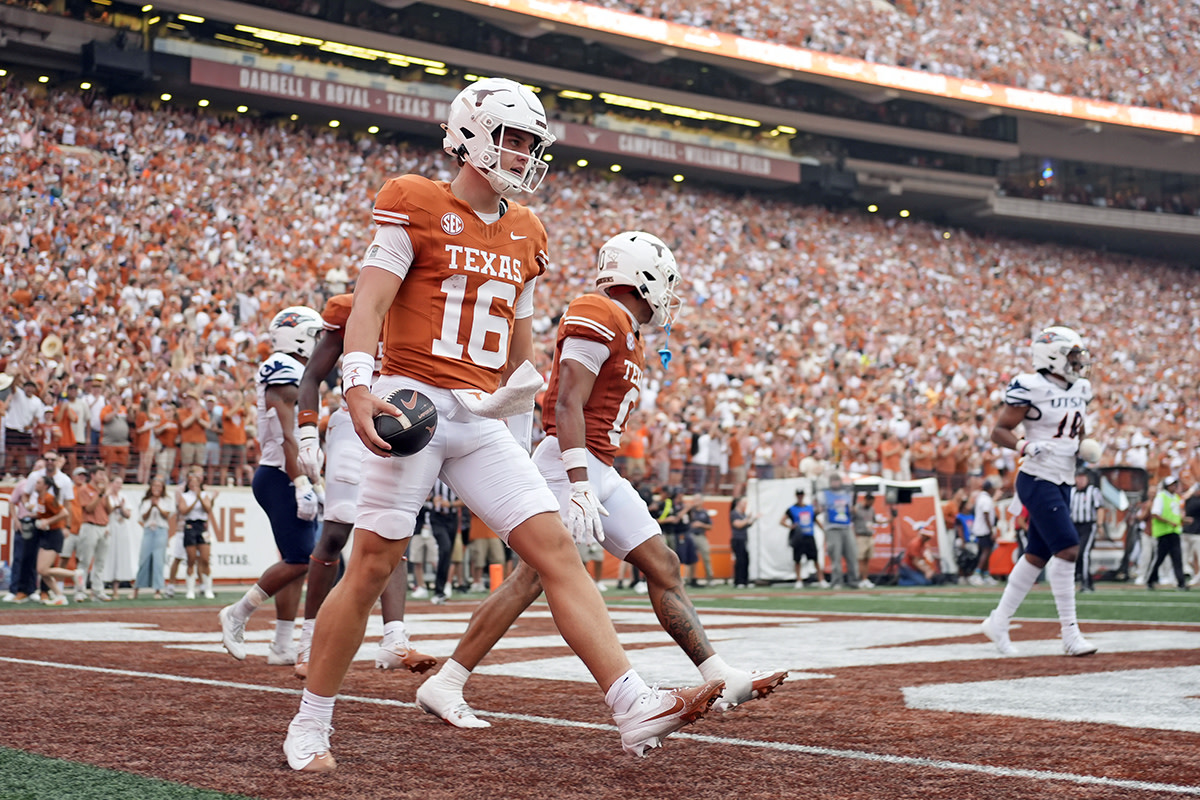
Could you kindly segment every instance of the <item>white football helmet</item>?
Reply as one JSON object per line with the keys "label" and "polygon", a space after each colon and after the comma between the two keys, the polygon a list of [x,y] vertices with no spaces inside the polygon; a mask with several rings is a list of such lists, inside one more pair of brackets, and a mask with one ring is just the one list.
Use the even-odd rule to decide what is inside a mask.
{"label": "white football helmet", "polygon": [[665,243],[657,237],[640,231],[618,233],[599,249],[596,287],[602,290],[618,285],[631,286],[651,307],[654,313],[652,323],[657,326],[666,326],[672,323],[682,303],[675,291],[681,278],[674,256]]}
{"label": "white football helmet", "polygon": [[1090,355],[1078,333],[1068,327],[1054,326],[1043,330],[1034,337],[1032,345],[1033,366],[1036,371],[1046,370],[1071,382],[1088,377],[1090,373],[1091,363]]}
{"label": "white football helmet", "polygon": [[[543,159],[544,152],[556,139],[549,131],[544,108],[535,93],[527,87],[508,79],[487,77],[464,88],[451,104],[447,123],[442,126],[445,133],[443,145],[445,152],[468,162],[487,178],[495,191],[504,196],[536,191],[549,167]],[[505,129],[516,129],[533,135],[535,140],[530,154],[516,153],[527,158],[521,175],[499,169],[502,152],[517,152],[503,148]]]}
{"label": "white football helmet", "polygon": [[287,307],[274,316],[269,326],[269,333],[272,350],[307,359],[312,353],[317,339],[323,329],[323,321],[321,315],[313,309],[302,306]]}

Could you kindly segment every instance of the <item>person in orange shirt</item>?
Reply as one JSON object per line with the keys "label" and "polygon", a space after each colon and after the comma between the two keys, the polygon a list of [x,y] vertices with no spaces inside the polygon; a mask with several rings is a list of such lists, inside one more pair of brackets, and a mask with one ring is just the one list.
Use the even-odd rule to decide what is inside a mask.
{"label": "person in orange shirt", "polygon": [[108,601],[110,597],[104,587],[103,574],[108,555],[110,542],[108,525],[112,508],[108,492],[108,473],[103,467],[97,466],[90,473],[90,481],[80,486],[77,495],[82,513],[82,523],[75,549],[77,560],[76,566],[75,599],[78,603],[88,599],[87,586],[90,575],[91,597],[103,601]]}
{"label": "person in orange shirt", "polygon": [[882,477],[888,480],[902,480],[902,458],[904,451],[904,446],[892,431],[885,431],[879,447],[879,455],[881,466]]}
{"label": "person in orange shirt", "polygon": [[925,428],[915,428],[913,434],[914,440],[910,450],[911,454],[910,466],[913,480],[916,480],[935,476],[935,457],[936,453],[934,445],[930,439],[930,435]]}
{"label": "person in orange shirt", "polygon": [[54,566],[63,542],[62,524],[68,519],[68,512],[60,500],[61,494],[53,479],[44,474],[37,477],[35,481],[33,511],[37,543],[37,573],[50,590],[49,595],[42,601],[47,605],[59,606],[69,604],[58,585],[57,578],[72,578],[76,575],[69,570]]}
{"label": "person in orange shirt", "polygon": [[205,467],[205,452],[207,441],[206,433],[210,420],[209,414],[195,394],[189,394],[184,397],[182,409],[179,414],[180,456],[180,470],[185,472],[192,466]]}
{"label": "person in orange shirt", "polygon": [[79,416],[72,405],[72,400],[69,396],[75,387],[72,383],[64,393],[54,408],[53,421],[60,429],[58,440],[58,450],[66,459],[66,466],[68,470],[73,470],[77,464],[76,440],[73,427]]}
{"label": "person in orange shirt", "polygon": [[168,401],[159,406],[150,416],[157,422],[152,430],[160,448],[155,457],[155,464],[156,474],[170,485],[177,461],[179,430],[178,409],[174,404]]}
{"label": "person in orange shirt", "polygon": [[223,484],[229,482],[236,486],[246,485],[246,455],[247,439],[246,426],[248,409],[237,392],[230,392],[225,395],[222,405],[224,409],[223,424],[219,438],[221,448],[219,482]]}
{"label": "person in orange shirt", "polygon": [[132,450],[137,457],[137,483],[142,484],[148,483],[151,473],[155,454],[153,431],[154,421],[151,417],[151,404],[148,396],[143,396],[136,404],[133,416],[133,424],[131,432]]}

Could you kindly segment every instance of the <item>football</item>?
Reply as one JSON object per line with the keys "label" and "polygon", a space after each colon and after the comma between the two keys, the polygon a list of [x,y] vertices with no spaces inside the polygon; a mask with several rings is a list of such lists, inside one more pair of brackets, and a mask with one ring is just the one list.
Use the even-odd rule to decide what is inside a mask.
{"label": "football", "polygon": [[1092,464],[1099,462],[1103,451],[1102,445],[1095,439],[1088,438],[1081,441],[1078,448],[1078,457],[1087,463]]}
{"label": "football", "polygon": [[399,417],[383,413],[374,416],[374,426],[377,434],[391,446],[391,455],[400,457],[413,455],[427,446],[436,431],[438,420],[437,408],[427,396],[414,390],[401,388],[391,392],[383,398],[398,410]]}

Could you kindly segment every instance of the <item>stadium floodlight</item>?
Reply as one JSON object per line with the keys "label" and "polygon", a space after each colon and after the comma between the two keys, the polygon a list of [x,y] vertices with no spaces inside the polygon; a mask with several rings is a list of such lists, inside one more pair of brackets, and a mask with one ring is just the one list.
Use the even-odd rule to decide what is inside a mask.
{"label": "stadium floodlight", "polygon": [[373,135],[378,133],[380,129],[379,126],[373,125],[367,129],[369,134]]}
{"label": "stadium floodlight", "polygon": [[587,167],[589,163],[588,159],[581,158],[576,161],[576,166],[582,168]]}

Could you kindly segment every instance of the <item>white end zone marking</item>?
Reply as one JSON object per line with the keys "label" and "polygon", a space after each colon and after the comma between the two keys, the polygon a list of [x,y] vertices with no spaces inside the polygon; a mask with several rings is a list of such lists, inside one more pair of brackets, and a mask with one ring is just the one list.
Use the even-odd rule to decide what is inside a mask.
{"label": "white end zone marking", "polygon": [[[1061,772],[1010,768],[918,757],[892,755],[787,743],[722,737],[688,733],[675,733],[671,738],[732,747],[740,747],[827,758],[835,758],[951,772],[980,774],[994,777],[1027,779],[1040,782],[1049,781],[1127,789],[1137,791],[1173,793],[1179,795],[1200,796],[1200,786],[1114,779],[1104,777]],[[172,675],[57,663],[0,656],[0,662],[101,674],[208,686],[236,690],[301,696],[301,690]],[[617,732],[614,725],[579,722],[555,718],[481,711],[476,709],[481,716],[551,726]],[[417,709],[417,704],[387,699],[340,695],[338,701],[410,709]],[[476,735],[476,732],[463,732],[464,736]]]}
{"label": "white end zone marking", "polygon": [[1200,666],[1176,667],[958,683],[929,684],[902,689],[908,708],[962,713],[987,714],[1030,719],[1107,724],[1128,727],[1200,733]]}

